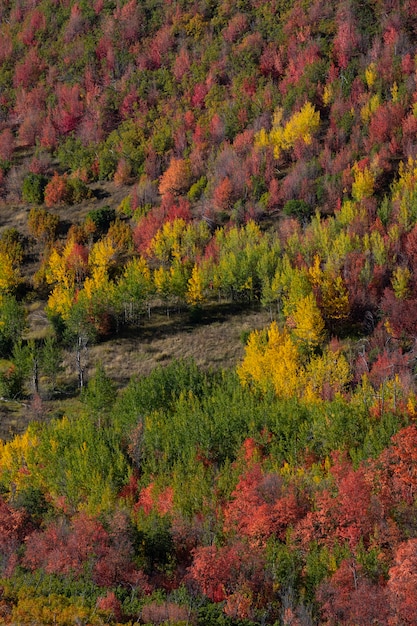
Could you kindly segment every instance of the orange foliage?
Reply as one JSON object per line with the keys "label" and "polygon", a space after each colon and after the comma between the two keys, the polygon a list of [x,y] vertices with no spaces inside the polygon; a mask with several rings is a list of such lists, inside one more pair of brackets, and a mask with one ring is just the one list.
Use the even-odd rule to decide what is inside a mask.
{"label": "orange foliage", "polygon": [[161,177],[159,187],[160,195],[172,194],[175,196],[184,192],[189,188],[191,180],[190,169],[190,165],[187,160],[175,158],[172,159],[168,168]]}

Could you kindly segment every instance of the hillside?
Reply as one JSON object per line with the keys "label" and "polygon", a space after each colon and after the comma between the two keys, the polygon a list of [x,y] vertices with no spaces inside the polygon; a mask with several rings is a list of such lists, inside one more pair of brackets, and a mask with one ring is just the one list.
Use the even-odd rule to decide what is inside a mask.
{"label": "hillside", "polygon": [[414,1],[259,1],[10,0],[0,3],[0,438],[0,622],[6,624],[162,624],[204,626],[370,626],[414,626],[417,612],[416,576],[417,312],[417,6]]}

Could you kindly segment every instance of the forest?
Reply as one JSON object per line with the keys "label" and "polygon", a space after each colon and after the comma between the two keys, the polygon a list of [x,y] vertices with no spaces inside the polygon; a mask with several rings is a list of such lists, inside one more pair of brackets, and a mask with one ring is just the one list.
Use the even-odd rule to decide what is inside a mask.
{"label": "forest", "polygon": [[[285,0],[3,0],[0,4],[0,417],[16,406],[27,408],[10,432],[1,425],[0,454],[0,624],[10,625],[335,626],[415,626],[417,611],[417,0]],[[156,337],[162,320],[177,319],[179,346],[193,330],[213,325],[219,343],[228,341],[225,324],[212,322],[221,310],[229,316],[259,314],[267,323],[242,330],[232,366],[164,355],[146,373],[131,366],[128,382],[112,376],[110,359],[91,360],[91,350],[117,345],[122,360],[125,338]],[[42,328],[33,328],[34,310],[45,320]]]}

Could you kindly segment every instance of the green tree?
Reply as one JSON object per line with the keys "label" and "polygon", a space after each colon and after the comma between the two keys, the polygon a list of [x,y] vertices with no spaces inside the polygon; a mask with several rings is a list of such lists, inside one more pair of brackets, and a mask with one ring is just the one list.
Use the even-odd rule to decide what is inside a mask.
{"label": "green tree", "polygon": [[43,174],[28,173],[23,182],[22,189],[22,197],[24,201],[30,204],[41,205],[44,201],[44,193],[48,180]]}
{"label": "green tree", "polygon": [[100,429],[104,419],[110,412],[116,398],[116,387],[113,381],[106,373],[102,362],[98,362],[95,372],[88,382],[87,386],[83,388],[81,399],[85,404],[88,412],[95,421]]}
{"label": "green tree", "polygon": [[4,295],[0,301],[0,356],[4,357],[10,355],[13,345],[18,341],[21,336],[26,324],[26,316],[24,308],[13,295]]}

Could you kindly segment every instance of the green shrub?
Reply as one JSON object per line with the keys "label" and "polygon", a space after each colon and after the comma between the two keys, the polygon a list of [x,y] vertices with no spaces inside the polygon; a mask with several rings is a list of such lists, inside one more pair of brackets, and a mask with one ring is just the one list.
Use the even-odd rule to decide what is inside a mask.
{"label": "green shrub", "polygon": [[29,173],[25,178],[23,182],[22,189],[22,195],[23,201],[32,204],[41,205],[44,201],[44,191],[47,184],[48,180],[44,175],[40,174]]}

